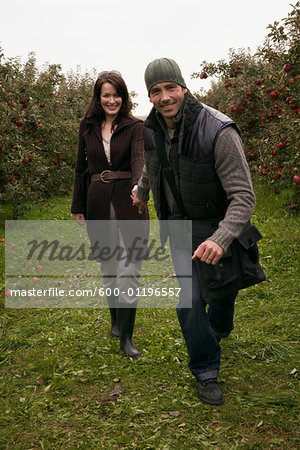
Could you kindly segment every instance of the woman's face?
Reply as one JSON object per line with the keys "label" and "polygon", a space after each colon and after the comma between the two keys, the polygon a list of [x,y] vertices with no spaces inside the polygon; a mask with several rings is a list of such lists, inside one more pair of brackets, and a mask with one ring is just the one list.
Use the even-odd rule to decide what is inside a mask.
{"label": "woman's face", "polygon": [[110,83],[107,82],[102,85],[101,90],[100,99],[101,105],[104,111],[106,116],[109,116],[114,118],[117,117],[122,105],[122,98],[117,92],[114,86]]}

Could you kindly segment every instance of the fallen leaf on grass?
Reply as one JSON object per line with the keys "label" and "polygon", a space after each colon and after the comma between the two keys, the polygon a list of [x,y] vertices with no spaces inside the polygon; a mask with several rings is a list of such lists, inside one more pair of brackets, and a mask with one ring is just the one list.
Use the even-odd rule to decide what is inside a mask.
{"label": "fallen leaf on grass", "polygon": [[290,373],[290,375],[296,375],[298,373],[298,369],[294,368]]}
{"label": "fallen leaf on grass", "polygon": [[115,378],[114,377],[113,382],[116,383],[120,382],[120,379],[119,378]]}
{"label": "fallen leaf on grass", "polygon": [[44,384],[44,380],[42,379],[38,379],[36,382],[36,384],[40,386]]}
{"label": "fallen leaf on grass", "polygon": [[179,411],[173,411],[169,412],[169,415],[175,417],[179,417],[181,414],[181,412]]}
{"label": "fallen leaf on grass", "polygon": [[125,392],[125,388],[120,385],[121,386],[117,386],[110,390],[109,396],[111,397],[116,396],[124,392]]}
{"label": "fallen leaf on grass", "polygon": [[186,426],[186,423],[184,422],[180,424],[179,423],[178,428],[180,428]]}
{"label": "fallen leaf on grass", "polygon": [[161,418],[166,419],[170,417],[166,414],[162,414],[161,417]]}

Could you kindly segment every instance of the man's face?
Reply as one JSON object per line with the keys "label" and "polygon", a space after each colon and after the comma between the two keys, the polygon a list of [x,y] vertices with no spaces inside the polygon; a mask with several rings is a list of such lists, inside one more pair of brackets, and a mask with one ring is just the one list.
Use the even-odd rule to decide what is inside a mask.
{"label": "man's face", "polygon": [[162,82],[164,83],[159,83],[153,86],[150,91],[150,101],[158,112],[160,112],[165,120],[168,126],[173,127],[173,123],[172,118],[176,116],[182,105],[187,89],[175,83],[171,82]]}

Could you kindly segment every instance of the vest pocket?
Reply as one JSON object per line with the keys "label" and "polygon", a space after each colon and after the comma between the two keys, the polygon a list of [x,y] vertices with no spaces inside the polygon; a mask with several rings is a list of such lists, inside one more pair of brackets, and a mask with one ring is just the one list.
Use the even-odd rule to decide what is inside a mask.
{"label": "vest pocket", "polygon": [[213,163],[209,162],[204,163],[197,160],[190,159],[185,156],[179,155],[178,160],[178,171],[180,174],[180,180],[200,184],[204,182],[208,182],[217,179],[217,176],[214,167]]}

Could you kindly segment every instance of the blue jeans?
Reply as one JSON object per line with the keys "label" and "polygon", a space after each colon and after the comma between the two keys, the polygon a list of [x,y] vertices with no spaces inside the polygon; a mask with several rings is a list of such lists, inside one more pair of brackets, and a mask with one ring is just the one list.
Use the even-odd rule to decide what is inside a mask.
{"label": "blue jeans", "polygon": [[[178,282],[181,289],[179,303],[177,309],[177,315],[186,344],[189,357],[188,365],[193,375],[198,379],[202,380],[217,377],[219,373],[221,352],[217,338],[228,337],[233,328],[234,305],[237,292],[231,296],[214,303],[207,307],[201,296],[201,286],[195,262],[191,261],[191,251],[184,249],[174,249],[171,244],[172,255],[175,271],[178,276]],[[187,281],[188,273],[192,275],[192,284],[190,289]],[[185,307],[190,302],[191,307]],[[189,298],[187,302],[187,295]]]}

